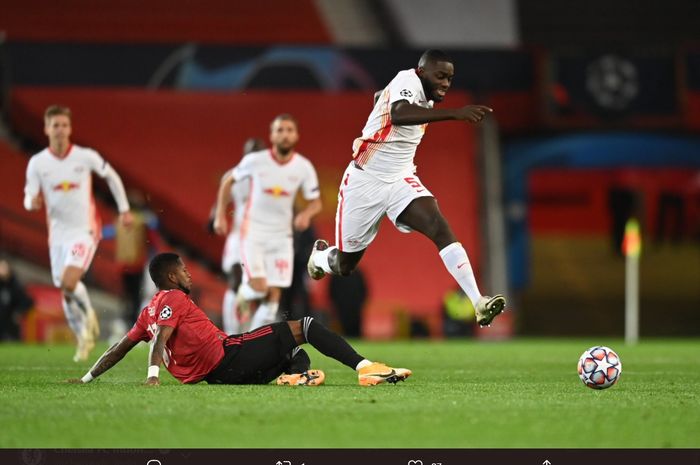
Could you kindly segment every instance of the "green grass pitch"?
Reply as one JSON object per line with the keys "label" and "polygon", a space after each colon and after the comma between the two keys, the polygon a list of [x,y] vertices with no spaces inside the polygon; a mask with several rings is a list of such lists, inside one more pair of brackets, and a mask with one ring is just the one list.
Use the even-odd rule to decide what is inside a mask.
{"label": "green grass pitch", "polygon": [[[66,385],[64,379],[82,376],[90,365],[71,362],[73,347],[0,345],[0,425],[0,446],[6,448],[387,448],[625,448],[649,447],[700,448],[700,340],[648,340],[630,348],[618,340],[577,340],[523,339],[507,342],[452,341],[448,342],[413,341],[378,343],[355,341],[354,345],[365,357],[413,369],[414,376],[395,386],[359,387],[353,371],[309,349],[314,366],[326,371],[326,385],[316,388],[265,386],[180,386],[167,372],[162,376],[163,386],[143,387],[147,362],[147,348],[139,346],[110,371],[89,385]],[[605,391],[588,390],[577,377],[576,363],[583,350],[599,343],[616,349],[624,365],[619,384]],[[106,347],[101,345],[93,355],[93,359]]]}

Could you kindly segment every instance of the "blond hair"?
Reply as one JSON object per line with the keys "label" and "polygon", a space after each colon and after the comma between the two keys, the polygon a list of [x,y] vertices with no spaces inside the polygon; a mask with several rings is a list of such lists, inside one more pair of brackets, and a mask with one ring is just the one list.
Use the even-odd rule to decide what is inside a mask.
{"label": "blond hair", "polygon": [[64,115],[71,119],[72,119],[72,113],[69,107],[58,105],[50,105],[46,110],[44,114],[44,118],[46,123],[53,117],[59,115]]}

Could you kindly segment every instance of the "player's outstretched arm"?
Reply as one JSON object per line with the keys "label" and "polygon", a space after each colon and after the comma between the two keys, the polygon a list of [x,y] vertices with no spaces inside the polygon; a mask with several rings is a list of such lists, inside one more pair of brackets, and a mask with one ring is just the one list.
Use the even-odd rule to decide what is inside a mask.
{"label": "player's outstretched arm", "polygon": [[122,180],[118,173],[106,162],[102,174],[107,183],[109,188],[116,203],[120,216],[120,220],[124,226],[128,227],[132,224],[133,219],[130,213],[130,207]]}
{"label": "player's outstretched arm", "polygon": [[147,378],[145,384],[150,385],[159,385],[159,374],[160,366],[163,361],[163,355],[166,343],[174,331],[174,327],[162,325],[159,325],[155,335],[155,339],[149,356],[149,365]]}
{"label": "player's outstretched arm", "polygon": [[226,209],[231,199],[230,196],[231,188],[234,183],[234,179],[232,173],[228,172],[220,181],[215,210],[213,227],[215,232],[220,235],[226,235],[228,226],[226,216]]}
{"label": "player's outstretched arm", "polygon": [[446,109],[426,108],[412,104],[405,100],[392,103],[390,114],[392,125],[416,125],[434,122],[453,120],[465,121],[475,123],[479,122],[488,114],[494,112],[491,108],[480,105],[469,105],[459,108]]}
{"label": "player's outstretched arm", "polygon": [[133,341],[125,335],[121,340],[113,345],[108,349],[103,354],[86,374],[81,379],[69,379],[68,382],[78,384],[82,384],[90,382],[108,370],[119,362],[131,349],[137,345],[138,341]]}

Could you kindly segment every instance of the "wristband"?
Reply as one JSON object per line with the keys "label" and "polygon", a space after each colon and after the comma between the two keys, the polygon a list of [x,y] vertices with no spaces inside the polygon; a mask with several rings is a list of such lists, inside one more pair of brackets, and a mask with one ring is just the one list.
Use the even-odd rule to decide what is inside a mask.
{"label": "wristband", "polygon": [[83,383],[87,383],[91,382],[94,378],[90,371],[88,371],[88,373],[84,375],[81,379],[81,380]]}
{"label": "wristband", "polygon": [[147,378],[155,377],[158,378],[159,376],[159,371],[160,367],[157,365],[153,365],[148,367],[148,374]]}

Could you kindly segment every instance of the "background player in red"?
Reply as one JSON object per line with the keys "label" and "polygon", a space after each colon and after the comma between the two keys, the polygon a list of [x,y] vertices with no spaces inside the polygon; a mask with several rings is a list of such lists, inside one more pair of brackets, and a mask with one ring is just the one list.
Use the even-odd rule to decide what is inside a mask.
{"label": "background player in red", "polygon": [[480,292],[466,251],[458,241],[438,207],[436,200],[415,173],[414,156],[428,123],[450,120],[478,123],[493,110],[485,106],[473,105],[450,109],[435,109],[432,104],[443,100],[451,84],[454,74],[454,66],[451,58],[440,50],[428,50],[421,56],[417,68],[400,71],[384,90],[375,96],[375,104],[360,137],[353,143],[353,158],[343,176],[339,191],[336,218],[336,245],[330,248],[325,240],[317,240],[308,263],[308,273],[314,279],[321,279],[325,274],[348,275],[356,268],[366,249],[376,236],[381,221],[386,215],[401,232],[417,231],[425,235],[435,244],[446,267],[474,305],[478,325],[488,325],[504,309],[506,302],[502,295],[484,296]]}
{"label": "background player in red", "polygon": [[150,275],[159,289],[127,335],[107,350],[82,379],[68,380],[75,383],[87,383],[114,366],[140,341],[154,341],[149,357],[149,366],[146,384],[158,385],[160,364],[164,364],[170,373],[182,383],[196,383],[204,380],[211,384],[265,384],[277,378],[277,384],[308,385],[320,385],[326,376],[319,370],[309,370],[310,362],[308,355],[298,346],[307,342],[324,354],[356,370],[360,385],[374,385],[386,382],[394,383],[411,375],[411,371],[403,368],[392,368],[380,363],[371,362],[360,355],[343,339],[310,317],[295,321],[274,323],[244,334],[228,336],[214,325],[200,308],[188,297],[192,283],[191,276],[179,256],[173,253],[163,253],[154,257],[149,266]]}

